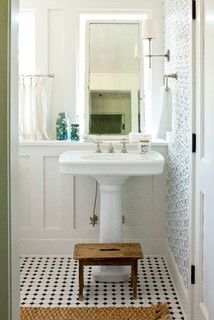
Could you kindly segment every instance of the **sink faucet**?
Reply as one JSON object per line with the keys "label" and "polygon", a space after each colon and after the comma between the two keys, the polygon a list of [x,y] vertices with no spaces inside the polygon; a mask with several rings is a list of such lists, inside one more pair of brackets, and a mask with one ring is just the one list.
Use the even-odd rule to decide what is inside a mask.
{"label": "sink faucet", "polygon": [[102,153],[102,152],[100,145],[102,143],[104,142],[98,139],[93,139],[93,138],[88,136],[87,139],[87,141],[89,141],[96,144],[95,154],[96,153]]}
{"label": "sink faucet", "polygon": [[128,141],[126,139],[122,139],[120,143],[122,144],[122,145],[121,153],[128,153],[126,146],[127,143],[128,145]]}
{"label": "sink faucet", "polygon": [[108,151],[106,152],[110,153],[114,153],[115,152],[114,149],[113,145],[111,142],[108,146]]}

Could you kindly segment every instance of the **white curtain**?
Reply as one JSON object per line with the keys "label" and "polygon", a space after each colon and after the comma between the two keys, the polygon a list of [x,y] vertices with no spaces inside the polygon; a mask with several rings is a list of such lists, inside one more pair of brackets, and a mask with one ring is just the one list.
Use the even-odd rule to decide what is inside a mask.
{"label": "white curtain", "polygon": [[51,84],[51,78],[47,77],[20,77],[19,86],[19,128],[20,138],[24,140],[46,140],[50,139],[49,123],[50,115]]}

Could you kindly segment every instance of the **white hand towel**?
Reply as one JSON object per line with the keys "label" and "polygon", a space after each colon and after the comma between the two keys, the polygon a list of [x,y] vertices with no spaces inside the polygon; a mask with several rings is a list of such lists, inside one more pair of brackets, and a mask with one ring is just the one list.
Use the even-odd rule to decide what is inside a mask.
{"label": "white hand towel", "polygon": [[161,139],[166,139],[166,132],[171,132],[172,130],[172,92],[170,88],[169,89],[167,92],[165,89],[165,87],[162,87],[161,90],[161,108],[159,125],[157,133],[157,137]]}

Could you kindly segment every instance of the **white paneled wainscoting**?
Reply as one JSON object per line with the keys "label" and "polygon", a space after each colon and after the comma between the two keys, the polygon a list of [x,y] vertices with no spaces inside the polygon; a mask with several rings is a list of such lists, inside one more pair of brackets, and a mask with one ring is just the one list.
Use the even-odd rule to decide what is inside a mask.
{"label": "white paneled wainscoting", "polygon": [[[96,184],[95,180],[91,177],[81,176],[61,175],[59,169],[59,155],[63,152],[68,150],[87,149],[95,150],[94,145],[87,143],[40,142],[38,143],[22,143],[20,146],[20,189],[21,235],[21,255],[68,255],[72,254],[73,245],[78,242],[95,242],[99,241],[99,222],[94,228],[90,223],[90,217],[93,212]],[[128,180],[123,188],[123,214],[125,218],[124,229],[124,241],[141,241],[143,246],[144,253],[152,255],[162,255],[165,253],[166,225],[165,221],[166,209],[166,168],[162,175],[152,177],[133,177]],[[159,143],[153,145],[153,149],[161,152],[166,160],[167,156],[167,146]],[[96,208],[96,213],[99,217],[99,197]],[[130,145],[129,148],[137,148],[137,145]]]}

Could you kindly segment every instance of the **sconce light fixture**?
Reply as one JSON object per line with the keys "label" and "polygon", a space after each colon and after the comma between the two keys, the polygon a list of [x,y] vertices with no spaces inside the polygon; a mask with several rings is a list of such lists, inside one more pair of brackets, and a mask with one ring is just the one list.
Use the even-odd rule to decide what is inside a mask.
{"label": "sconce light fixture", "polygon": [[167,61],[170,61],[170,50],[167,50],[166,54],[152,54],[152,46],[151,41],[157,37],[156,27],[155,23],[153,19],[147,19],[142,22],[142,33],[141,35],[143,39],[147,39],[149,42],[149,54],[145,56],[149,58],[149,68],[151,68],[151,63],[152,57],[163,57],[167,59]]}

